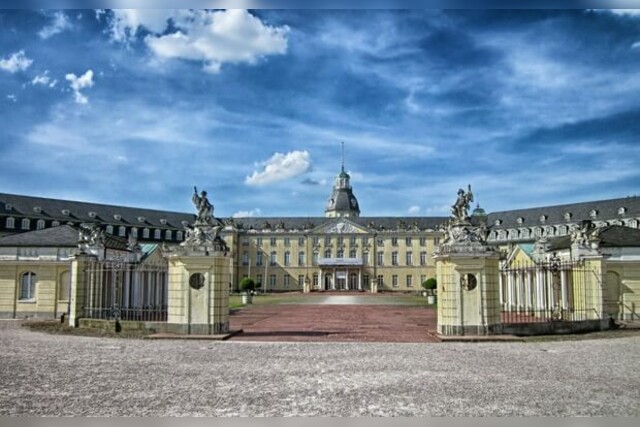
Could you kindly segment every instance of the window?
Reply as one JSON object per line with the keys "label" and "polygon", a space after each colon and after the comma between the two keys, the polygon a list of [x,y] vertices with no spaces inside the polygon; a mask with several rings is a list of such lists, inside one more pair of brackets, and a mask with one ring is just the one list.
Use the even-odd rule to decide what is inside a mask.
{"label": "window", "polygon": [[304,251],[300,251],[298,254],[298,266],[304,266],[305,264],[305,255]]}
{"label": "window", "polygon": [[257,238],[256,239],[256,246],[261,247],[262,245],[262,239],[263,238],[259,237]]}
{"label": "window", "polygon": [[[105,230],[107,234],[113,234],[113,230],[114,230],[112,225],[107,225]],[[148,235],[147,236],[148,238]]]}
{"label": "window", "polygon": [[368,237],[362,237],[362,243],[363,247],[364,245],[368,245],[369,241]]}
{"label": "window", "polygon": [[421,253],[420,251],[420,265],[423,266],[427,264],[427,253],[426,251],[422,251]]}
{"label": "window", "polygon": [[337,239],[337,243],[340,247],[341,246],[344,244],[344,240],[342,236],[339,236]]}
{"label": "window", "polygon": [[369,275],[363,275],[363,283],[368,287],[370,285],[369,280]]}
{"label": "window", "polygon": [[364,265],[368,265],[369,263],[369,252],[363,252],[363,263]]}
{"label": "window", "polygon": [[177,231],[176,236],[176,240],[178,241],[182,241],[183,239],[183,232],[181,231]]}
{"label": "window", "polygon": [[398,266],[398,253],[397,251],[393,251],[391,255],[392,255],[392,265],[396,266],[397,264]]}
{"label": "window", "polygon": [[409,266],[413,265],[412,252],[406,252],[406,265]]}
{"label": "window", "polygon": [[331,258],[331,249],[326,249],[324,253],[324,257],[327,258]]}
{"label": "window", "polygon": [[398,244],[398,239],[397,237],[393,237],[391,240],[392,247],[393,246],[397,246]]}
{"label": "window", "polygon": [[314,273],[313,276],[313,286],[316,287],[318,286],[319,282],[319,277],[318,273]]}
{"label": "window", "polygon": [[420,237],[420,246],[426,246],[426,241],[427,241],[426,237]]}
{"label": "window", "polygon": [[383,264],[384,253],[381,251],[380,250],[377,254],[377,265],[378,265],[382,266]]}
{"label": "window", "polygon": [[411,246],[412,244],[412,239],[411,237],[407,237],[406,236],[405,241],[406,246]]}
{"label": "window", "polygon": [[134,227],[132,227],[130,231],[130,235],[132,235],[134,237],[138,237],[138,228]]}
{"label": "window", "polygon": [[274,237],[270,238],[270,246],[276,246],[276,239],[277,238]]}
{"label": "window", "polygon": [[426,275],[421,275],[420,278],[420,284],[424,283],[426,280]]}
{"label": "window", "polygon": [[378,287],[382,287],[384,286],[384,282],[383,275],[378,275],[377,278],[377,283]]}
{"label": "window", "polygon": [[15,220],[13,217],[10,217],[6,218],[6,227],[7,229],[11,229],[15,228]]}
{"label": "window", "polygon": [[355,236],[351,236],[350,239],[350,245],[352,245],[352,246],[356,244],[356,238]]}
{"label": "window", "polygon": [[337,253],[337,258],[344,258],[344,251],[343,249],[339,249]]}
{"label": "window", "polygon": [[384,239],[380,237],[377,240],[377,245],[380,246],[384,246]]}
{"label": "window", "polygon": [[262,274],[257,274],[256,277],[256,285],[260,284],[261,286],[262,284]]}
{"label": "window", "polygon": [[290,261],[291,255],[289,251],[286,251],[284,254],[284,264],[285,266],[289,266],[290,265]]}
{"label": "window", "polygon": [[32,272],[27,272],[22,275],[21,279],[20,300],[35,300],[36,284],[36,274]]}
{"label": "window", "polygon": [[69,299],[70,283],[70,272],[65,270],[60,276],[58,287],[58,300],[62,301],[66,301]]}
{"label": "window", "polygon": [[289,274],[285,274],[284,277],[284,287],[287,288],[290,286],[290,276]]}
{"label": "window", "polygon": [[353,259],[354,258],[356,258],[357,254],[357,253],[356,249],[351,249],[349,255],[349,257]]}
{"label": "window", "polygon": [[249,264],[249,255],[248,251],[244,251],[242,255],[242,265],[246,265],[245,266]]}
{"label": "window", "polygon": [[314,266],[318,264],[319,253],[317,252],[313,252],[312,258],[312,262]]}
{"label": "window", "polygon": [[[150,230],[148,228],[144,228],[143,231],[143,238],[149,238],[150,234]],[[108,231],[109,225],[107,228],[107,233]]]}
{"label": "window", "polygon": [[284,245],[286,246],[290,246],[290,238],[286,237],[285,239],[284,237]]}
{"label": "window", "polygon": [[277,253],[274,251],[272,251],[270,255],[270,265],[276,265],[277,261]]}
{"label": "window", "polygon": [[275,274],[271,274],[269,278],[269,285],[270,289],[271,289],[275,288],[276,284],[276,276]]}
{"label": "window", "polygon": [[[126,233],[126,228],[123,226],[119,226],[118,231],[118,235],[122,237],[124,237]],[[160,238],[160,236],[159,236],[155,238]]]}
{"label": "window", "polygon": [[45,221],[41,219],[37,221],[36,229],[40,230],[45,228]]}
{"label": "window", "polygon": [[303,286],[305,281],[304,280],[304,275],[299,275],[298,278],[298,286],[301,287]]}
{"label": "window", "polygon": [[156,229],[154,232],[154,238],[159,240],[160,238],[161,240],[161,231],[160,229]]}
{"label": "window", "polygon": [[305,242],[305,241],[304,237],[299,237],[298,240],[298,244],[299,246],[303,246]]}
{"label": "window", "polygon": [[172,240],[172,231],[170,230],[166,230],[165,235],[166,240]]}
{"label": "window", "polygon": [[319,245],[320,238],[318,236],[314,236],[313,239],[313,244],[315,245]]}
{"label": "window", "polygon": [[434,244],[435,246],[439,245],[440,238],[439,237],[435,237],[434,240]]}
{"label": "window", "polygon": [[324,241],[324,245],[326,246],[330,246],[331,244],[331,238],[329,237],[325,237]]}
{"label": "window", "polygon": [[406,286],[409,287],[413,287],[413,284],[412,275],[407,275],[406,278]]}
{"label": "window", "polygon": [[21,228],[24,230],[29,230],[30,228],[30,220],[27,218],[23,218],[21,224]]}
{"label": "window", "polygon": [[398,276],[396,275],[392,275],[392,287],[398,287]]}

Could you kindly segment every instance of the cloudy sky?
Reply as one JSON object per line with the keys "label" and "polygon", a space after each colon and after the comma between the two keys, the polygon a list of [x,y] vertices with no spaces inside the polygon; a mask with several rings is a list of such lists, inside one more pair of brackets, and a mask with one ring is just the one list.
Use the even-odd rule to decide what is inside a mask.
{"label": "cloudy sky", "polygon": [[488,211],[640,195],[640,14],[632,11],[386,11],[266,10],[252,11],[122,10],[24,11],[0,10],[0,192],[191,212],[192,186],[207,190],[216,207],[215,216],[322,216],[334,177],[340,170],[340,141],[345,143],[346,164],[363,216],[447,215],[458,188],[471,184],[478,202]]}

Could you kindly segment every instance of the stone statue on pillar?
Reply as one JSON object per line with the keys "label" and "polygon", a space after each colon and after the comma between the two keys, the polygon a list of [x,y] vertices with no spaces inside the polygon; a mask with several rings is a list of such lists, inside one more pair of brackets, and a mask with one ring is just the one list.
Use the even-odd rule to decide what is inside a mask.
{"label": "stone statue on pillar", "polygon": [[224,227],[224,223],[220,219],[213,217],[214,206],[208,199],[206,191],[201,191],[199,195],[197,188],[194,185],[194,192],[192,196],[192,201],[197,211],[196,218],[194,223],[185,227],[186,239],[181,244],[183,251],[196,252],[228,252],[228,247],[225,241],[221,238],[220,233]]}

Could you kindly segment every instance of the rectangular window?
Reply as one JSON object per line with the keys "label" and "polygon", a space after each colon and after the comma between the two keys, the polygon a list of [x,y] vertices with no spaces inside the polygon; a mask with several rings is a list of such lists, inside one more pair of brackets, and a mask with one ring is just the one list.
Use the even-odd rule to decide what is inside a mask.
{"label": "rectangular window", "polygon": [[259,251],[256,255],[256,266],[262,266],[263,264],[263,253]]}
{"label": "rectangular window", "polygon": [[384,253],[381,251],[377,253],[377,265],[381,266],[383,265]]}
{"label": "rectangular window", "polygon": [[421,252],[420,253],[420,265],[423,266],[427,264],[427,252],[423,251]]}
{"label": "rectangular window", "polygon": [[398,239],[397,237],[393,237],[391,240],[392,247],[393,246],[397,246],[398,244]]}
{"label": "rectangular window", "polygon": [[299,237],[298,240],[298,244],[299,246],[303,246],[305,244],[305,240],[304,237]]}
{"label": "rectangular window", "polygon": [[420,275],[420,284],[424,283],[426,280],[426,275]]}
{"label": "rectangular window", "polygon": [[313,284],[314,288],[318,286],[319,281],[319,277],[318,273],[314,273],[313,276]]}
{"label": "rectangular window", "polygon": [[298,285],[299,287],[303,287],[304,283],[304,275],[299,275],[298,278]]}
{"label": "rectangular window", "polygon": [[290,246],[290,238],[286,237],[285,239],[284,237],[284,245],[286,246]]}
{"label": "rectangular window", "polygon": [[409,287],[413,287],[413,284],[412,275],[407,275],[406,278],[406,286]]}
{"label": "rectangular window", "polygon": [[420,237],[420,246],[426,246],[426,241],[427,241],[426,237]]}
{"label": "rectangular window", "polygon": [[318,265],[319,252],[314,252],[312,258],[312,262],[314,266]]}
{"label": "rectangular window", "polygon": [[369,263],[369,252],[363,252],[363,263],[364,265],[368,265]]}
{"label": "rectangular window", "polygon": [[258,284],[262,285],[262,274],[257,274],[256,277],[256,287]]}
{"label": "rectangular window", "polygon": [[289,251],[286,251],[284,255],[284,264],[285,266],[289,266],[290,265],[290,261],[291,255]]}
{"label": "rectangular window", "polygon": [[353,245],[357,244],[356,243],[356,238],[355,236],[351,236],[350,240],[350,244]]}
{"label": "rectangular window", "polygon": [[274,237],[270,238],[270,246],[276,246],[276,239],[277,238]]}
{"label": "rectangular window", "polygon": [[274,250],[270,255],[270,264],[273,265],[271,266],[276,265],[277,261],[277,254]]}
{"label": "rectangular window", "polygon": [[434,240],[434,244],[435,246],[439,245],[439,243],[440,239],[437,237],[435,237]]}
{"label": "rectangular window", "polygon": [[241,241],[242,246],[249,246],[249,239],[247,237],[243,237]]}
{"label": "rectangular window", "polygon": [[331,238],[329,237],[325,237],[324,244],[325,248],[326,247],[331,245]]}
{"label": "rectangular window", "polygon": [[406,246],[411,246],[412,244],[412,239],[411,237],[407,237],[406,236],[405,241]]}
{"label": "rectangular window", "polygon": [[337,253],[337,258],[344,258],[344,251],[343,249],[339,249]]}
{"label": "rectangular window", "polygon": [[249,264],[249,253],[246,251],[244,251],[242,255],[242,265],[246,265],[245,266]]}
{"label": "rectangular window", "polygon": [[377,284],[380,288],[384,286],[384,282],[383,275],[378,275],[377,278]]}
{"label": "rectangular window", "polygon": [[380,246],[384,246],[384,239],[380,237],[377,240],[377,245]]}
{"label": "rectangular window", "polygon": [[357,254],[357,253],[355,249],[351,249],[350,252],[350,258],[356,258]]}
{"label": "rectangular window", "polygon": [[305,253],[302,251],[300,251],[298,255],[298,266],[304,266],[305,264]]}
{"label": "rectangular window", "polygon": [[341,236],[339,236],[337,240],[337,244],[339,245],[343,245],[344,241],[343,237]]}
{"label": "rectangular window", "polygon": [[35,299],[36,281],[36,274],[31,272],[27,272],[22,275],[21,282],[20,296],[20,300],[31,300]]}
{"label": "rectangular window", "polygon": [[276,276],[275,274],[271,274],[269,280],[269,285],[270,289],[271,289],[275,288],[276,284]]}
{"label": "rectangular window", "polygon": [[368,288],[370,285],[369,279],[369,275],[363,275],[363,281],[364,285]]}
{"label": "rectangular window", "polygon": [[406,252],[406,265],[409,266],[413,265],[412,252]]}
{"label": "rectangular window", "polygon": [[326,251],[325,249],[324,257],[327,258],[331,258],[331,249],[327,249]]}
{"label": "rectangular window", "polygon": [[284,287],[287,288],[290,286],[290,276],[289,274],[285,274],[284,277]]}
{"label": "rectangular window", "polygon": [[262,245],[262,239],[263,238],[260,237],[256,238],[256,245],[257,247],[261,247]]}
{"label": "rectangular window", "polygon": [[318,237],[320,236],[314,236],[313,239],[313,245],[319,245],[320,238]]}
{"label": "rectangular window", "polygon": [[364,245],[368,245],[369,241],[368,237],[362,237],[362,243],[363,247]]}
{"label": "rectangular window", "polygon": [[399,252],[396,251],[392,252],[392,264],[393,266],[397,266],[398,264],[398,253]]}
{"label": "rectangular window", "polygon": [[396,275],[392,275],[392,287],[398,287],[398,276]]}

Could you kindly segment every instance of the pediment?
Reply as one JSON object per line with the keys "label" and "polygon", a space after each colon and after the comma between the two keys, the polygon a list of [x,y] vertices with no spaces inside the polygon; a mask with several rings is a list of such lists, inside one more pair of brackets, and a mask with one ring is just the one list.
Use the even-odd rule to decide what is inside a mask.
{"label": "pediment", "polygon": [[345,218],[336,218],[330,220],[315,228],[311,233],[326,234],[364,234],[368,233],[367,228]]}

